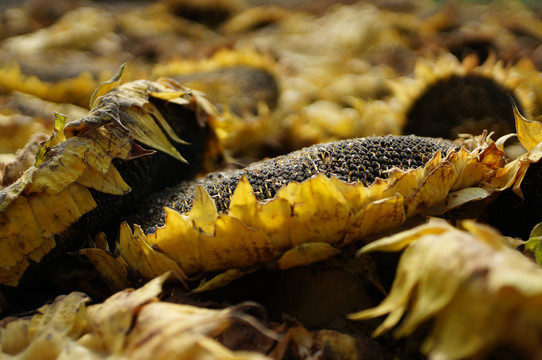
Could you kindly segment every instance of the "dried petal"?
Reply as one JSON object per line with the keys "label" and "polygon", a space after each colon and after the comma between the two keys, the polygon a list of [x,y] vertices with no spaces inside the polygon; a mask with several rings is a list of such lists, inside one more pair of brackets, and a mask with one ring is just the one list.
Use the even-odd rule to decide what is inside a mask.
{"label": "dried petal", "polygon": [[482,354],[502,344],[508,344],[529,354],[533,359],[542,355],[539,341],[527,336],[525,332],[539,333],[542,328],[542,317],[538,311],[542,295],[542,269],[518,252],[503,244],[507,243],[497,232],[486,226],[469,221],[462,223],[467,231],[461,231],[441,221],[434,222],[379,240],[361,249],[363,253],[371,251],[396,251],[405,248],[400,260],[395,279],[389,295],[378,307],[350,315],[351,319],[362,320],[389,314],[373,335],[377,336],[399,325],[395,336],[409,336],[418,326],[431,319],[435,321],[432,329],[421,349],[432,359],[459,359]]}

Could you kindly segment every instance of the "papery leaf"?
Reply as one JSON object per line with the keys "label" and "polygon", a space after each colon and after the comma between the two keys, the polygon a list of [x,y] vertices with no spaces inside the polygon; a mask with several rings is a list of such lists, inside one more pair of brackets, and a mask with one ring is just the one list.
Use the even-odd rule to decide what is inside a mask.
{"label": "papery leaf", "polygon": [[407,336],[424,323],[433,320],[432,330],[425,340],[421,350],[433,359],[462,359],[482,354],[504,344],[521,349],[534,359],[542,355],[542,348],[536,337],[530,338],[525,337],[525,328],[535,333],[542,330],[542,317],[538,308],[542,297],[542,269],[520,253],[508,247],[496,231],[487,226],[468,221],[463,222],[466,232],[456,229],[442,221],[435,221],[375,242],[363,248],[363,252],[382,250],[395,251],[405,248],[400,260],[395,279],[388,297],[377,307],[350,315],[351,319],[361,320],[386,315],[388,316],[373,335],[377,336],[398,326],[395,336]]}
{"label": "papery leaf", "polygon": [[90,103],[90,108],[93,109],[97,105],[97,101],[99,97],[107,93],[118,86],[125,70],[126,64],[122,64],[118,71],[112,78],[105,82],[101,83],[91,96]]}
{"label": "papery leaf", "polygon": [[55,116],[54,125],[54,130],[49,139],[41,146],[36,155],[36,160],[34,165],[38,166],[46,160],[45,156],[47,151],[57,144],[65,139],[63,131],[67,120],[67,116],[54,112],[54,118]]}
{"label": "papery leaf", "polygon": [[517,106],[514,105],[513,109],[516,125],[516,130],[520,141],[524,147],[528,150],[532,149],[542,141],[542,123],[526,119],[518,110]]}
{"label": "papery leaf", "polygon": [[119,292],[99,304],[84,306],[89,297],[81,293],[72,293],[66,296],[58,297],[52,304],[43,306],[37,314],[30,318],[16,319],[0,329],[1,340],[0,355],[4,357],[63,359],[77,358],[100,359],[115,358],[119,359],[150,358],[160,360],[173,359],[212,359],[263,360],[269,358],[256,352],[237,352],[227,349],[213,338],[239,321],[255,327],[254,331],[262,331],[267,336],[277,338],[276,334],[260,325],[256,320],[242,312],[242,307],[233,307],[217,310],[178,304],[160,302],[158,296],[162,291],[162,284],[170,274],[165,274],[136,290],[130,289]]}

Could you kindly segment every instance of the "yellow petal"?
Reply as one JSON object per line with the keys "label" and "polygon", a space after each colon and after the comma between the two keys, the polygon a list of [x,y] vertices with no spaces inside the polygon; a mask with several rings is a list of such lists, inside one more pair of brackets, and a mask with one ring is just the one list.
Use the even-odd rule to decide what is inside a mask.
{"label": "yellow petal", "polygon": [[121,225],[119,239],[120,257],[124,260],[132,271],[135,271],[143,277],[149,279],[159,276],[167,272],[171,271],[178,274],[182,279],[186,277],[180,267],[171,259],[162,253],[155,250],[147,243],[147,239],[141,228],[136,225],[133,232],[125,221]]}
{"label": "yellow petal", "polygon": [[181,161],[186,162],[186,161],[174,146],[170,142],[160,127],[155,121],[154,118],[149,115],[148,112],[140,108],[132,107],[126,109],[127,114],[136,121],[125,124],[130,131],[132,136],[137,140],[158,150],[170,155],[175,158]]}
{"label": "yellow petal", "polygon": [[129,269],[128,265],[124,259],[118,256],[115,256],[108,252],[98,248],[87,248],[79,251],[79,253],[87,257],[89,260],[98,271],[100,275],[106,282],[110,289],[117,291],[130,287],[129,273]]}
{"label": "yellow petal", "polygon": [[344,243],[346,244],[364,237],[370,234],[377,233],[392,228],[401,224],[406,220],[406,215],[403,197],[398,194],[396,196],[375,201],[368,204],[355,214],[353,221],[345,236]]}
{"label": "yellow petal", "polygon": [[255,270],[256,269],[248,270],[233,269],[229,269],[221,274],[219,274],[208,280],[203,280],[196,288],[192,290],[193,293],[197,293],[204,292],[218,288],[222,287],[243,276]]}
{"label": "yellow petal", "polygon": [[0,233],[0,266],[6,270],[13,266],[23,259],[24,256],[34,250],[42,244],[42,230],[35,218],[29,203],[25,197],[19,197],[11,203],[9,208],[0,214],[2,229]]}
{"label": "yellow petal", "polygon": [[117,87],[121,79],[125,69],[126,64],[122,64],[116,75],[115,74],[112,78],[105,82],[101,83],[91,96],[90,103],[90,109],[94,108],[97,104],[97,101],[100,96],[104,95],[111,90]]}
{"label": "yellow petal", "polygon": [[185,219],[181,214],[169,208],[165,208],[165,226],[157,229],[155,233],[147,235],[148,242],[151,246],[155,246],[162,252],[175,261],[185,273],[192,274],[200,272],[202,264],[202,251],[200,238],[201,234],[198,229],[195,229],[190,222]]}
{"label": "yellow petal", "polygon": [[326,176],[322,175],[318,175],[300,184],[294,183],[289,184],[278,192],[276,197],[287,200],[291,205],[293,209],[293,213],[288,221],[289,233],[293,246],[308,242],[334,242],[343,237],[351,215],[347,204],[341,193],[334,187]]}
{"label": "yellow petal", "polygon": [[204,188],[200,185],[196,186],[191,210],[186,215],[194,228],[208,235],[214,235],[215,231],[215,223],[218,216],[216,207],[214,202]]}
{"label": "yellow petal", "polygon": [[216,222],[216,228],[214,236],[201,235],[200,242],[202,258],[201,268],[206,272],[227,269],[231,267],[243,268],[252,266],[259,263],[263,263],[278,255],[268,238],[261,230],[252,229],[248,228],[238,220],[227,215],[220,215]]}
{"label": "yellow petal", "polygon": [[456,229],[442,221],[430,223],[377,241],[365,247],[364,252],[378,250],[399,250],[406,247],[401,257],[394,282],[388,296],[379,306],[351,315],[353,319],[367,319],[388,314],[387,318],[375,332],[376,336],[398,325],[395,336],[407,336],[422,324],[432,319],[432,329],[422,347],[423,352],[434,358],[459,359],[473,357],[506,342],[538,356],[542,353],[539,342],[526,334],[537,333],[542,327],[542,318],[538,309],[542,295],[542,269],[518,252],[506,246],[498,233],[487,226],[468,221],[461,223],[468,232]]}
{"label": "yellow petal", "polygon": [[277,263],[277,267],[280,269],[288,269],[294,267],[306,265],[329,258],[339,253],[340,251],[329,244],[324,242],[312,242],[310,243],[300,244],[285,252],[280,258]]}
{"label": "yellow petal", "polygon": [[519,111],[516,106],[513,106],[514,112],[516,127],[518,138],[522,145],[528,150],[532,149],[542,141],[542,123],[536,121],[532,121],[525,118]]}

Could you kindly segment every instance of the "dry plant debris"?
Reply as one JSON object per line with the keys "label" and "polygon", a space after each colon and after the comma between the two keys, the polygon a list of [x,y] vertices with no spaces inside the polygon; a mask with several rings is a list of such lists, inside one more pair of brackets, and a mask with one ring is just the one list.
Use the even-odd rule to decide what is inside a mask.
{"label": "dry plant debris", "polygon": [[542,269],[519,252],[513,249],[508,240],[489,227],[467,220],[461,224],[465,230],[457,229],[444,222],[435,221],[372,243],[362,248],[361,252],[382,251],[398,251],[405,249],[399,263],[395,280],[389,295],[379,306],[349,316],[357,320],[388,314],[382,325],[375,330],[375,336],[388,331],[400,322],[395,336],[408,336],[423,322],[434,318],[433,328],[422,345],[422,351],[428,354],[431,359],[461,359],[489,352],[498,344],[512,346],[518,353],[527,358],[537,358],[541,353],[538,336],[542,322],[538,309],[542,298]]}
{"label": "dry plant debris", "polygon": [[[1,339],[1,351],[7,358],[36,359],[68,359],[72,358],[93,359],[146,359],[150,358],[163,359],[187,359],[202,358],[233,359],[267,359],[259,353],[232,352],[210,337],[221,333],[238,321],[257,322],[234,307],[222,310],[213,310],[183,305],[160,302],[157,297],[168,274],[164,274],[137,290],[125,290],[114,295],[101,304],[87,306],[88,298],[85,294],[75,292],[58,298],[54,302],[39,309],[37,314],[28,319],[21,319],[8,322],[2,330]],[[168,344],[164,343],[163,339],[168,339]]]}

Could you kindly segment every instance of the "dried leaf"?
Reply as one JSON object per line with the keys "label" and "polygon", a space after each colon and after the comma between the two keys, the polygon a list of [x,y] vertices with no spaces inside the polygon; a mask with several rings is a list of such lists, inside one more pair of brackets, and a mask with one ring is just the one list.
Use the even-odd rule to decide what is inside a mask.
{"label": "dried leaf", "polygon": [[542,137],[542,123],[536,121],[532,121],[527,119],[519,112],[518,108],[514,104],[514,114],[517,134],[519,139],[522,144],[528,151],[532,150],[535,146],[539,144]]}
{"label": "dried leaf", "polygon": [[263,331],[266,336],[277,337],[274,333],[262,327],[251,317],[242,313],[242,307],[233,307],[220,310],[214,310],[185,305],[160,302],[157,297],[161,292],[163,283],[170,274],[165,274],[136,290],[130,289],[115,294],[103,303],[85,307],[88,297],[80,292],[57,298],[53,304],[44,306],[38,314],[29,319],[21,319],[10,322],[0,330],[0,354],[4,356],[15,356],[19,358],[62,359],[80,358],[97,359],[210,359],[264,360],[269,358],[254,352],[235,352],[228,349],[213,339],[236,322],[241,321],[255,327],[257,331]]}
{"label": "dried leaf", "polygon": [[50,138],[45,142],[43,144],[36,154],[36,159],[35,166],[38,166],[45,161],[45,154],[54,146],[65,139],[63,131],[67,120],[67,116],[58,113],[54,113],[55,120],[54,123],[54,130]]}
{"label": "dried leaf", "polygon": [[0,353],[4,355],[16,355],[21,359],[30,359],[34,358],[47,359],[55,359],[64,347],[68,347],[71,341],[82,334],[86,324],[85,316],[86,312],[85,304],[90,300],[85,294],[75,292],[68,295],[59,297],[50,305],[46,305],[39,309],[38,314],[33,316],[30,320],[20,319],[10,323],[4,328],[0,330]]}
{"label": "dried leaf", "polygon": [[90,103],[90,109],[94,108],[97,104],[97,100],[100,96],[104,95],[119,85],[121,79],[125,69],[126,64],[123,64],[118,71],[112,78],[105,82],[101,83],[91,96]]}
{"label": "dried leaf", "polygon": [[373,335],[377,336],[399,325],[395,336],[408,336],[418,327],[429,320],[434,320],[432,331],[425,340],[421,350],[432,359],[460,359],[482,354],[504,344],[520,349],[531,358],[541,357],[542,351],[539,341],[527,336],[525,331],[536,333],[542,329],[542,319],[539,308],[542,297],[542,269],[515,250],[509,248],[499,234],[487,226],[468,221],[463,222],[466,232],[456,229],[442,221],[433,221],[428,224],[377,241],[363,248],[361,252],[380,251],[397,251],[405,248],[400,260],[393,286],[388,296],[378,307],[350,315],[351,319],[361,320],[388,315]]}

